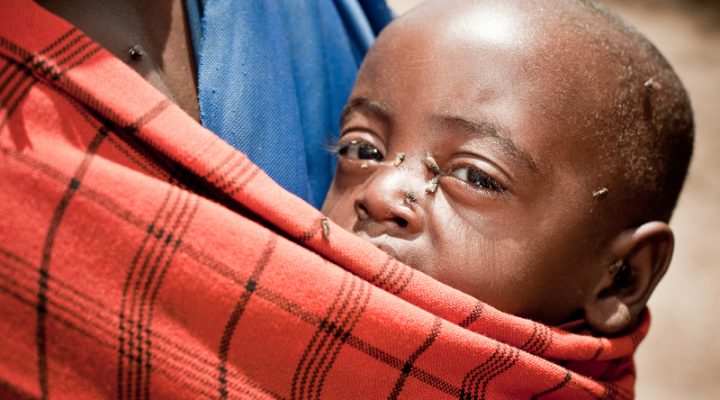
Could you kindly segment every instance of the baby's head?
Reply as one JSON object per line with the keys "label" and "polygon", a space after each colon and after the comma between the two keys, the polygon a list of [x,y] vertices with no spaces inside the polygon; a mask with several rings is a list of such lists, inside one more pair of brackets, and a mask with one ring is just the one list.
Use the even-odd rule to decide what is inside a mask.
{"label": "baby's head", "polygon": [[322,211],[333,220],[414,268],[509,313],[557,325],[582,318],[597,332],[615,334],[632,326],[670,262],[674,236],[667,224],[683,182],[692,150],[693,126],[691,109],[684,88],[666,61],[645,38],[590,2],[578,0],[545,1],[509,0],[467,1],[432,1],[403,16],[385,29],[366,58],[342,118],[338,169]]}

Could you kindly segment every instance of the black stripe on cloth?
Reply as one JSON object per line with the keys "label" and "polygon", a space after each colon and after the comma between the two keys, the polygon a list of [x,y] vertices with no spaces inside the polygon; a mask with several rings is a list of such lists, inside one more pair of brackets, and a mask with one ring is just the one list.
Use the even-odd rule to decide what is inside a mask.
{"label": "black stripe on cloth", "polygon": [[141,129],[146,125],[153,120],[173,104],[169,99],[165,98],[157,103],[142,115],[134,122],[123,129],[133,132],[137,131]]}
{"label": "black stripe on cloth", "polygon": [[507,371],[516,364],[520,357],[520,350],[502,343],[497,343],[496,349],[490,357],[484,362],[469,372],[463,380],[462,391],[460,396],[461,400],[478,399],[484,400],[486,398],[488,385],[494,379]]}
{"label": "black stripe on cloth", "polygon": [[[3,73],[11,67],[13,67],[8,77],[0,82],[0,94],[5,91],[5,90],[11,83],[16,76],[20,73],[24,73],[28,75],[26,71],[22,70],[18,64],[11,60],[8,60],[8,64],[6,66],[3,70]],[[6,96],[8,98],[11,96],[9,95],[5,96],[2,96],[2,102],[0,102],[1,105],[7,104]]]}
{"label": "black stripe on cloth", "polygon": [[310,240],[322,231],[322,223],[323,217],[317,217],[313,222],[310,227],[306,229],[296,238],[299,243],[303,243]]}
{"label": "black stripe on cloth", "polygon": [[387,287],[387,291],[395,295],[399,295],[402,293],[412,280],[415,274],[415,269],[402,264],[400,268],[401,268],[400,273],[397,278],[391,281]]}
{"label": "black stripe on cloth", "polygon": [[228,196],[233,196],[242,191],[261,171],[255,164],[249,163],[247,168],[242,169],[246,172],[242,175],[242,179],[238,179],[234,180],[232,189],[227,191]]}
{"label": "black stripe on cloth", "polygon": [[554,337],[551,329],[546,325],[537,322],[533,322],[533,332],[531,336],[524,344],[520,346],[520,349],[536,355],[542,355],[551,345]]}
{"label": "black stripe on cloth", "polygon": [[[325,352],[317,363],[317,367],[310,380],[310,388],[315,385],[314,397],[318,399],[322,397],[322,392],[329,373],[352,332],[363,314],[364,314],[371,297],[372,293],[370,286],[367,282],[358,279],[360,285],[360,289],[352,308],[346,315],[342,322],[335,326],[335,331],[327,330],[332,334],[330,344],[333,346],[328,346],[329,350]],[[332,323],[324,325],[328,328],[332,328]],[[318,371],[320,374],[319,378],[314,379]],[[320,370],[321,365],[325,366]]]}
{"label": "black stripe on cloth", "polygon": [[402,367],[401,374],[394,386],[394,388],[388,398],[393,400],[397,399],[401,392],[409,375],[412,371],[417,360],[424,352],[428,350],[435,341],[439,334],[442,326],[442,319],[435,317],[430,335],[426,339],[413,353],[406,361]]}
{"label": "black stripe on cloth", "polygon": [[147,399],[149,397],[150,377],[151,340],[150,340],[152,317],[151,313],[153,302],[147,300],[157,298],[157,292],[161,286],[164,277],[170,265],[182,238],[192,220],[196,207],[190,206],[194,197],[184,191],[180,194],[187,194],[182,201],[182,207],[161,243],[161,249],[148,264],[146,279],[142,283],[138,304],[138,314],[136,326],[138,349],[138,357],[135,364],[137,368],[135,376],[136,380],[135,389],[137,398],[142,398],[143,393]]}
{"label": "black stripe on cloth", "polygon": [[406,272],[404,275],[405,277],[403,280],[399,280],[394,284],[391,292],[397,296],[403,293],[407,287],[412,281],[415,276],[415,268],[404,267]]}
{"label": "black stripe on cloth", "polygon": [[[80,321],[80,325],[94,328],[109,338],[105,343],[109,349],[115,350],[115,347],[111,344],[116,333],[109,327],[118,324],[114,316],[118,313],[111,309],[99,299],[89,297],[63,281],[52,279],[48,281],[53,283],[55,296],[50,300],[53,304],[53,309],[64,312],[67,316]],[[200,381],[202,376],[212,376],[215,368],[215,363],[191,350],[186,348],[158,333],[154,333],[161,356],[162,366],[170,368],[170,370],[184,372],[185,368],[189,370],[184,375],[196,381]],[[0,257],[5,256],[11,262],[6,262],[0,259],[0,265],[3,269],[4,274],[0,274],[0,280],[4,279],[10,281],[10,287],[18,287],[27,288],[27,293],[32,293],[30,288],[37,279],[32,273],[38,271],[28,262],[3,249],[0,249]],[[25,283],[15,280],[11,280],[10,275],[17,274],[22,273]],[[208,383],[207,387],[210,391],[213,387]],[[96,322],[90,317],[96,317]]]}
{"label": "black stripe on cloth", "polygon": [[[56,81],[63,77],[65,72],[83,63],[103,49],[98,45],[94,46],[79,59],[68,66],[63,70],[52,60],[48,57],[42,54],[34,54],[6,37],[0,37],[0,46],[20,59],[27,67],[36,72],[41,76]],[[86,104],[92,109],[98,111],[101,115],[106,116],[112,121],[119,121],[120,119],[118,114],[98,100],[95,96],[79,86],[71,80],[63,80],[63,89],[68,91],[79,98],[79,100]],[[82,37],[86,37],[81,33]]]}
{"label": "black stripe on cloth", "polygon": [[[109,137],[109,143],[113,144],[117,150],[124,154],[140,168],[148,172],[150,176],[158,177],[173,185],[186,189],[196,187],[201,177],[196,177],[188,170],[153,149],[145,142],[140,139],[137,133],[152,120],[146,116],[151,115],[155,118],[168,108],[173,103],[165,99],[152,108],[142,119],[146,122],[142,125],[130,124],[123,126],[112,125],[114,136]],[[68,96],[75,105],[77,100]],[[80,110],[84,106],[77,105]]]}
{"label": "black stripe on cloth", "polygon": [[[224,159],[203,176],[209,183],[228,193],[231,196],[236,193],[260,171],[256,168],[253,169],[251,161],[241,153],[236,151],[231,151]],[[236,179],[246,173],[250,174],[242,182]],[[235,186],[232,190],[228,190],[228,188]],[[250,170],[248,171],[248,165]]]}
{"label": "black stripe on cloth", "polygon": [[[53,297],[50,301],[55,312],[47,314],[48,316],[70,330],[78,333],[108,350],[115,351],[114,340],[114,332],[109,328],[110,324],[89,320],[87,310],[81,308],[74,310],[59,302]],[[165,376],[169,381],[184,387],[205,398],[212,399],[216,398],[214,386],[208,378],[213,375],[213,370],[194,367],[185,360],[178,361],[175,357],[166,357],[165,353],[161,353],[162,357],[158,357],[160,362],[152,367],[153,371]],[[34,308],[36,303],[31,299],[34,295],[34,289],[3,274],[0,277],[0,293],[6,293],[21,303]],[[282,397],[266,390],[244,376],[238,376],[235,382],[241,382],[243,386],[234,383],[230,386],[239,394],[239,398],[249,398],[264,399],[268,396],[275,398],[282,399]]]}
{"label": "black stripe on cloth", "polygon": [[26,96],[30,90],[37,82],[36,80],[30,79],[22,90],[19,95],[14,102],[10,105],[6,114],[4,118],[0,122],[0,130],[4,128],[6,124],[10,121],[10,119],[22,101]]}
{"label": "black stripe on cloth", "polygon": [[462,321],[458,323],[459,326],[465,328],[469,327],[472,324],[481,316],[485,306],[483,302],[478,301],[469,315]]}
{"label": "black stripe on cloth", "polygon": [[59,45],[68,38],[79,30],[75,27],[72,27],[72,28],[62,35],[39,52],[40,54],[44,54],[49,52]]}
{"label": "black stripe on cloth", "polygon": [[222,175],[219,171],[223,169],[227,166],[228,171],[225,172],[225,174],[233,169],[236,165],[243,160],[239,159],[240,153],[238,152],[231,151],[218,163],[205,174],[203,178],[211,182],[212,182],[214,177],[217,176],[222,179]]}
{"label": "black stripe on cloth", "polygon": [[[84,39],[86,39],[86,37],[82,32],[76,31],[78,33],[73,39],[66,43],[60,48],[54,51],[47,56],[52,59],[57,58],[64,53],[65,53],[74,47],[80,42]],[[41,51],[40,54],[47,53]]]}
{"label": "black stripe on cloth", "polygon": [[538,342],[538,332],[541,328],[540,324],[536,322],[533,322],[533,330],[531,335],[519,348],[525,351],[530,351],[527,349],[531,346],[535,346]]}
{"label": "black stripe on cloth", "polygon": [[82,57],[66,67],[60,74],[60,76],[64,75],[64,74],[78,66],[84,63],[95,55],[102,50],[102,46],[95,44],[97,45],[84,54]]}
{"label": "black stripe on cloth", "polygon": [[146,175],[164,180],[172,185],[177,185],[177,181],[165,170],[161,169],[150,159],[143,154],[138,152],[124,141],[120,140],[114,135],[110,135],[108,138],[108,143],[112,144],[115,149],[122,154],[135,166],[144,172]]}
{"label": "black stripe on cloth", "polygon": [[562,381],[554,386],[546,390],[531,396],[530,400],[537,400],[543,397],[556,392],[560,390],[568,384],[571,380],[572,376],[568,370],[565,375]]}
{"label": "black stripe on cloth", "polygon": [[237,183],[237,179],[248,172],[245,167],[250,164],[249,160],[243,156],[235,160],[223,174],[216,174],[215,180],[209,181],[223,191],[228,191]]}
{"label": "black stripe on cloth", "polygon": [[[9,68],[11,71],[7,78],[0,82],[0,108],[7,110],[5,115],[0,122],[0,129],[2,129],[9,120],[14,112],[26,95],[30,89],[38,80],[24,67],[8,59],[8,63],[0,74],[1,77]],[[18,96],[13,99],[14,95],[22,87]],[[14,85],[10,86],[13,81]],[[10,90],[6,90],[9,86]]]}
{"label": "black stripe on cloth", "polygon": [[393,263],[394,259],[393,257],[388,254],[386,257],[386,259],[381,266],[377,273],[369,279],[368,278],[368,282],[372,284],[377,286],[377,284],[376,284],[381,277],[386,273],[388,267]]}
{"label": "black stripe on cloth", "polygon": [[[368,283],[348,274],[344,276],[341,286],[325,316],[317,325],[317,330],[310,340],[298,363],[293,378],[291,389],[291,399],[320,398],[327,376],[342,348],[346,343],[355,325],[362,315],[370,299],[371,292]],[[346,293],[346,279],[350,279],[350,286]],[[342,303],[338,305],[342,298]]]}
{"label": "black stripe on cloth", "polygon": [[236,329],[239,322],[243,315],[247,305],[256,288],[261,275],[262,274],[277,246],[277,236],[272,235],[267,243],[259,261],[252,273],[245,286],[243,291],[235,305],[226,324],[222,335],[218,352],[218,389],[219,398],[224,400],[228,398],[227,375],[227,364],[230,346]]}
{"label": "black stripe on cloth", "polygon": [[[117,311],[112,309],[100,299],[90,297],[68,284],[52,276],[49,281],[53,284],[53,296],[49,301],[56,315],[50,315],[54,318],[63,318],[67,321],[75,320],[80,333],[92,339],[107,348],[114,351],[115,332],[111,327],[117,325]],[[161,373],[178,384],[178,373],[205,387],[204,396],[214,398],[215,386],[208,378],[215,375],[216,363],[192,350],[185,347],[163,335],[153,332],[159,352],[156,356],[160,362],[158,367],[152,366],[153,371]],[[29,298],[34,295],[34,286],[37,279],[37,268],[28,261],[0,247],[0,281],[4,280],[8,282],[8,288],[22,288]],[[244,387],[248,386],[279,399],[279,395],[266,391],[253,382],[237,374],[232,374],[233,379],[246,386],[241,386],[231,383],[230,387],[241,394]],[[34,307],[34,303],[21,297],[18,299]],[[23,280],[11,279],[11,274]],[[13,297],[18,298],[19,294],[15,293]],[[90,330],[94,330],[96,335],[91,334]]]}
{"label": "black stripe on cloth", "polygon": [[154,288],[147,288],[152,290],[148,306],[147,321],[145,325],[146,344],[145,357],[145,398],[150,399],[149,389],[151,385],[151,364],[152,354],[151,350],[152,344],[152,324],[154,313],[154,307],[161,288],[172,261],[185,236],[192,222],[200,204],[200,199],[194,196],[190,196],[194,204],[191,208],[190,212],[184,223],[179,234],[175,235],[173,240],[168,240],[165,242],[170,242],[172,248],[170,255],[165,259],[165,264],[161,269],[160,273],[156,281]]}
{"label": "black stripe on cloth", "polygon": [[[75,30],[71,35],[76,33],[73,39],[66,43],[60,48],[47,55],[44,54],[50,51],[42,51],[35,57],[35,64],[42,66],[48,59],[55,67],[52,74],[48,74],[49,70],[44,70],[45,74],[50,76],[54,81],[61,77],[68,71],[84,62],[101,50],[101,46],[91,39],[79,31]],[[68,67],[66,64],[84,52],[86,53]]]}
{"label": "black stripe on cloth", "polygon": [[[127,278],[123,284],[119,320],[118,355],[118,399],[124,398],[126,391],[129,397],[135,383],[135,393],[138,394],[141,389],[142,357],[142,335],[143,331],[142,320],[142,305],[147,293],[143,292],[138,318],[134,318],[138,291],[146,270],[155,271],[167,247],[172,241],[173,230],[167,230],[165,226],[169,221],[181,199],[184,192],[179,190],[173,201],[173,205],[166,215],[167,219],[163,224],[160,220],[171,197],[174,187],[170,186],[163,200],[152,221],[147,227],[145,236],[129,267]],[[168,107],[168,99],[159,102],[141,116],[127,129],[136,130],[141,128]],[[153,265],[152,257],[159,242],[161,243],[160,254]],[[184,211],[177,217],[178,223],[187,207],[190,197],[186,195]],[[128,293],[130,289],[131,282],[134,282],[132,296],[130,297],[128,310]],[[125,372],[125,358],[128,358],[128,368]],[[144,250],[150,241],[149,251]],[[146,286],[152,281],[152,274]],[[141,258],[144,260],[138,269]],[[129,319],[126,326],[126,315]],[[137,350],[135,344],[137,335]],[[127,350],[124,348],[127,342]]]}
{"label": "black stripe on cloth", "polygon": [[[126,314],[130,314],[129,317],[132,318],[132,308],[127,310],[128,298],[128,294],[139,264],[141,258],[149,241],[153,241],[156,236],[156,227],[168,204],[175,187],[170,186],[160,206],[154,216],[152,221],[147,227],[146,234],[131,261],[128,271],[126,279],[123,284],[118,319],[118,328],[119,332],[118,341],[118,361],[117,398],[121,399],[125,398],[125,389],[128,385],[125,380],[125,359],[128,358],[128,364],[131,364],[134,357],[130,342],[132,335],[132,319],[128,322],[126,328]],[[128,350],[126,350],[125,342],[128,342]],[[126,372],[129,376],[130,371]],[[129,335],[128,339],[125,335]]]}
{"label": "black stripe on cloth", "polygon": [[9,52],[16,55],[20,59],[25,60],[31,57],[31,53],[14,42],[5,37],[0,36],[0,47],[4,48]]}
{"label": "black stripe on cloth", "polygon": [[590,361],[594,361],[598,360],[601,355],[604,351],[604,344],[602,340],[603,339],[598,338],[598,347],[595,352],[593,356],[591,357]]}
{"label": "black stripe on cloth", "polygon": [[[127,380],[124,387],[128,390],[127,398],[133,398],[132,393],[136,394],[135,398],[140,398],[141,385],[142,353],[142,303],[139,298],[139,290],[143,283],[150,280],[147,276],[157,267],[167,247],[167,238],[171,238],[171,231],[168,227],[172,222],[173,216],[178,220],[187,209],[187,196],[183,196],[183,191],[177,190],[177,195],[173,197],[172,204],[167,212],[162,215],[158,225],[153,227],[153,231],[148,238],[151,246],[147,249],[142,249],[137,257],[140,267],[135,269],[138,271],[136,277],[128,275],[128,280],[133,281],[132,290],[129,296],[129,304],[127,315],[129,317],[127,337],[128,347],[128,356],[133,359],[128,361]],[[178,214],[178,207],[181,211]]]}
{"label": "black stripe on cloth", "polygon": [[602,384],[604,388],[604,392],[603,395],[598,399],[600,400],[613,400],[617,398],[618,392],[616,386],[611,384],[603,383]]}
{"label": "black stripe on cloth", "polygon": [[[132,210],[122,207],[114,199],[85,186],[79,193],[96,204],[135,228],[141,230],[147,229],[149,222],[138,217]],[[194,261],[225,278],[235,282],[240,285],[246,284],[229,265],[217,260],[211,255],[185,242],[180,247],[180,251]],[[311,314],[298,304],[259,286],[256,290],[257,295],[297,318],[312,325],[319,326],[322,317]],[[383,350],[369,344],[361,339],[351,334],[347,338],[347,344],[375,359],[391,367],[401,370],[403,361]],[[8,156],[40,172],[44,175],[60,183],[66,182],[68,178],[51,166],[26,154],[17,152],[12,149],[8,149],[7,156]],[[451,396],[457,397],[461,389],[428,372],[416,367],[411,373],[413,377],[430,386]]]}
{"label": "black stripe on cloth", "polygon": [[2,76],[13,66],[17,64],[11,60],[8,59],[3,57],[0,57],[0,61],[2,61],[6,64],[4,66],[0,71],[0,82],[3,82]]}
{"label": "black stripe on cloth", "polygon": [[553,345],[555,336],[551,328],[546,325],[542,325],[545,332],[544,337],[545,338],[541,344],[534,350],[534,355],[542,355]]}
{"label": "black stripe on cloth", "polygon": [[[315,386],[314,398],[322,398],[321,394],[327,377],[336,360],[360,318],[364,314],[371,297],[370,285],[365,281],[352,277],[360,283],[360,289],[358,295],[354,298],[353,305],[341,323],[335,326],[336,330],[332,334],[329,350],[325,352],[317,363],[317,367],[312,376],[310,382],[310,387]],[[315,379],[315,375],[319,372],[320,374],[319,378]],[[322,371],[319,367],[323,365]],[[326,327],[330,327],[329,323]]]}
{"label": "black stripe on cloth", "polygon": [[[89,53],[94,55],[93,50],[96,51],[100,46],[88,38],[86,42],[79,46],[70,53],[66,55],[61,59],[56,62],[58,66],[62,67],[75,57],[92,46],[95,46]],[[89,58],[89,56],[86,55],[82,56]],[[80,59],[84,61],[83,58]]]}
{"label": "black stripe on cloth", "polygon": [[[340,301],[344,296],[345,288],[350,280],[349,274],[344,274],[338,292],[328,308],[324,317],[318,322],[314,315],[303,313],[299,315],[302,320],[320,328],[316,330],[302,354],[294,372],[291,387],[290,399],[299,399],[303,398],[305,383],[300,384],[301,375],[304,375],[306,363],[311,351],[314,347],[321,333],[325,331],[324,327]],[[283,305],[280,308],[291,314],[296,314],[291,309],[293,304],[269,291],[263,297],[272,303],[276,302]],[[262,289],[258,295],[262,296]],[[270,296],[272,300],[268,299]]]}
{"label": "black stripe on cloth", "polygon": [[[393,258],[392,256],[388,255],[387,258],[376,275],[375,275],[369,279],[370,283],[388,292],[399,296],[405,289],[411,281],[414,276],[415,269],[406,266]],[[388,269],[392,264],[392,268]],[[400,272],[395,276],[398,271]]]}
{"label": "black stripe on cloth", "polygon": [[386,274],[380,280],[373,282],[374,285],[388,292],[388,283],[394,276],[398,270],[402,268],[401,262],[400,264],[396,259],[392,259],[391,264],[392,266]]}
{"label": "black stripe on cloth", "polygon": [[[160,272],[167,268],[174,254],[175,238],[177,232],[190,209],[191,197],[187,192],[181,191],[178,197],[178,205],[182,204],[178,213],[172,212],[168,213],[166,224],[159,229],[165,233],[158,235],[153,247],[159,244],[159,249],[148,253],[139,274],[140,278],[135,283],[130,309],[132,314],[136,308],[135,333],[137,341],[137,357],[134,364],[135,388],[135,397],[141,400],[142,396],[149,384],[144,378],[143,370],[147,362],[148,342],[146,338],[149,328],[146,319],[146,310],[148,306],[148,297],[151,290],[155,285]],[[173,212],[178,208],[173,207]]]}
{"label": "black stripe on cloth", "polygon": [[70,181],[64,194],[56,207],[48,229],[43,248],[40,269],[40,275],[38,280],[37,305],[36,309],[37,319],[36,341],[38,354],[38,381],[42,399],[48,399],[49,393],[47,361],[46,324],[48,292],[47,280],[50,275],[50,265],[54,243],[65,213],[75,193],[80,186],[94,156],[107,135],[108,131],[103,125],[99,130],[86,149],[85,155]]}

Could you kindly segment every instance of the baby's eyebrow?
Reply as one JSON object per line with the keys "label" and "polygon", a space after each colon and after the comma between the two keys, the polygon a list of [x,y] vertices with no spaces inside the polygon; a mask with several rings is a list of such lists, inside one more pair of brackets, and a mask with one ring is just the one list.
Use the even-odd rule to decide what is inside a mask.
{"label": "baby's eyebrow", "polygon": [[505,128],[500,124],[488,118],[476,120],[460,116],[441,116],[437,118],[439,123],[453,130],[459,129],[464,131],[468,131],[481,136],[489,136],[499,141],[504,150],[511,156],[519,161],[534,173],[539,173],[539,170],[532,156],[526,151],[521,148],[513,141]]}
{"label": "baby's eyebrow", "polygon": [[345,124],[349,116],[353,112],[358,112],[370,114],[379,119],[382,123],[390,125],[392,113],[388,107],[379,102],[362,97],[358,97],[350,100],[341,113],[340,122],[341,126]]}

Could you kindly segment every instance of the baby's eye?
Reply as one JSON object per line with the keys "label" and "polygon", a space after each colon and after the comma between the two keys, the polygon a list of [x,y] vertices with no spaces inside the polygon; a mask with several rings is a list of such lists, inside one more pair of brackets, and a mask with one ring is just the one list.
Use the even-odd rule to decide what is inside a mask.
{"label": "baby's eye", "polygon": [[368,142],[354,141],[347,142],[340,145],[337,151],[337,155],[353,160],[367,160],[382,161],[384,158],[383,154],[376,147],[369,143]]}
{"label": "baby's eye", "polygon": [[464,166],[455,169],[450,172],[451,175],[471,185],[476,188],[500,192],[505,191],[501,184],[480,170],[476,168],[468,166]]}

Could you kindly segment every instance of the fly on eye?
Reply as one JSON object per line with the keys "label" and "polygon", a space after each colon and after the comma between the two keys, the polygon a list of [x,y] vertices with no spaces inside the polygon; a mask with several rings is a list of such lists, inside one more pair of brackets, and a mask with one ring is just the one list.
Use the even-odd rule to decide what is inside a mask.
{"label": "fly on eye", "polygon": [[376,147],[369,143],[358,141],[350,141],[340,145],[337,151],[337,155],[353,160],[368,160],[381,161],[384,159],[384,155]]}
{"label": "fly on eye", "polygon": [[467,183],[475,188],[480,189],[488,190],[496,192],[501,192],[505,190],[500,183],[483,172],[479,169],[467,166],[463,166],[455,169],[450,172],[451,175],[458,179]]}

